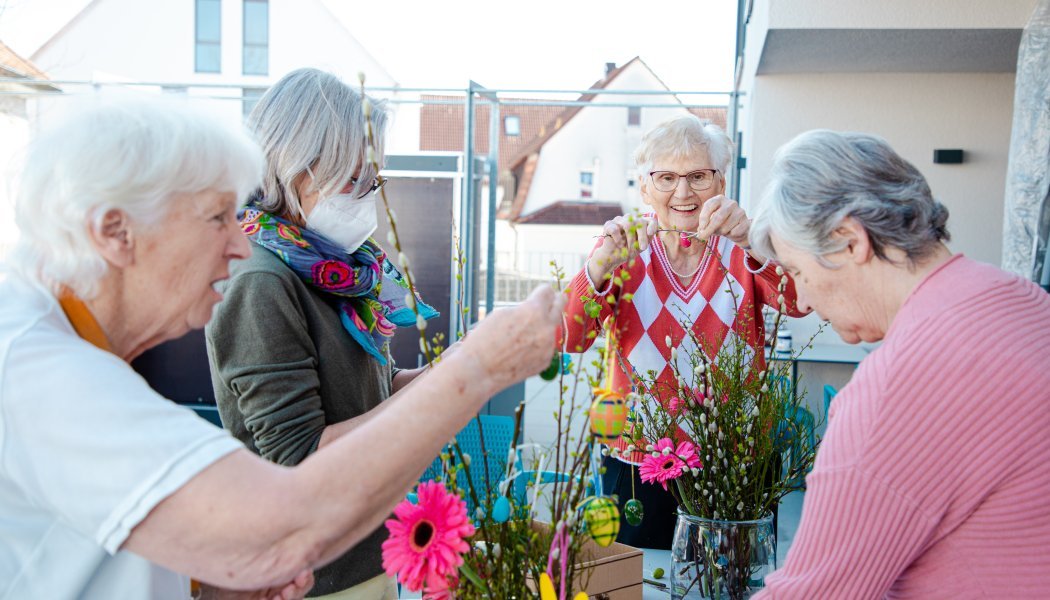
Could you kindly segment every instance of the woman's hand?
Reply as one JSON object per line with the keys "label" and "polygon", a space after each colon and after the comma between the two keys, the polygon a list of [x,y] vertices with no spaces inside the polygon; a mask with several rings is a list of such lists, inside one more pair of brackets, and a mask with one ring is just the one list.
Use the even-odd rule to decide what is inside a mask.
{"label": "woman's hand", "polygon": [[550,286],[544,285],[534,290],[525,301],[514,307],[495,310],[479,322],[462,341],[455,358],[468,354],[477,364],[478,374],[492,378],[491,385],[497,391],[540,372],[550,364],[555,347],[555,333],[562,320],[562,313],[565,303],[565,294],[555,292]]}
{"label": "woman's hand", "polygon": [[314,578],[311,571],[303,571],[292,581],[283,586],[278,586],[264,590],[246,591],[235,591],[218,588],[202,583],[199,600],[302,600],[314,585]]}
{"label": "woman's hand", "polygon": [[602,281],[615,267],[635,257],[649,246],[651,239],[657,234],[657,222],[648,218],[628,215],[617,217],[605,223],[597,246],[586,265],[591,281],[597,286],[602,286]]}
{"label": "woman's hand", "polygon": [[744,211],[737,202],[729,199],[722,195],[718,195],[704,202],[700,213],[697,232],[700,239],[707,240],[714,235],[720,235],[729,239],[736,245],[746,249],[749,247],[748,236],[750,229],[750,221]]}

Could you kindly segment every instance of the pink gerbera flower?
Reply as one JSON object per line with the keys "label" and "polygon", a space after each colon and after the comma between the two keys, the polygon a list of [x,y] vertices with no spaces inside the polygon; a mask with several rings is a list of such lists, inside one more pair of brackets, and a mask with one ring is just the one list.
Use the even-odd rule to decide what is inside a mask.
{"label": "pink gerbera flower", "polygon": [[458,589],[458,578],[455,577],[441,584],[445,587],[425,587],[422,594],[423,600],[454,600],[453,590]]}
{"label": "pink gerbera flower", "polygon": [[[646,456],[639,469],[640,479],[647,483],[659,482],[665,491],[667,489],[667,482],[679,478],[687,469],[700,467],[701,463],[692,443],[687,441],[681,442],[676,449],[673,443],[669,438],[663,438],[654,445],[655,455]],[[664,449],[670,449],[668,453],[664,453]]]}
{"label": "pink gerbera flower", "polygon": [[470,549],[465,539],[476,531],[467,516],[465,503],[459,496],[449,493],[440,482],[428,481],[420,484],[417,489],[418,503],[414,504],[406,500],[396,507],[394,513],[396,518],[385,521],[391,536],[382,544],[383,566],[389,576],[395,576],[411,591],[419,591],[425,586],[436,593],[449,587],[449,578],[456,575],[458,567],[463,561],[462,554]]}

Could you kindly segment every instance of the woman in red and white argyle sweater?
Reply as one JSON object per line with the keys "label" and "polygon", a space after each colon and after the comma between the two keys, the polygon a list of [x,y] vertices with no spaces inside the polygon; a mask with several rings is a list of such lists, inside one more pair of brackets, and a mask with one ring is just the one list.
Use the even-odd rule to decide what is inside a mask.
{"label": "woman in red and white argyle sweater", "polygon": [[[732,143],[721,129],[690,114],[664,122],[646,134],[635,154],[642,200],[654,210],[632,226],[630,217],[618,217],[604,224],[603,233],[584,267],[573,279],[567,305],[563,346],[566,352],[583,352],[593,343],[613,309],[604,297],[610,294],[618,301],[617,331],[620,360],[644,377],[654,371],[661,382],[674,385],[667,337],[678,350],[679,370],[689,372],[688,355],[696,347],[679,323],[688,318],[696,335],[717,350],[731,332],[745,339],[762,361],[764,330],[762,305],[776,307],[778,277],[771,262],[747,249],[750,221],[737,203],[725,197],[725,173],[732,156]],[[654,485],[642,484],[630,463],[637,465],[646,455],[638,452],[605,458],[604,492],[618,494],[621,506],[633,496],[643,502],[645,517],[638,527],[623,522],[618,540],[637,547],[670,548],[677,506],[671,494]],[[625,393],[631,389],[631,377],[618,365],[610,375],[613,388]],[[796,316],[794,284],[790,282],[785,294],[790,314]],[[593,298],[601,307],[599,316],[590,318],[584,307]],[[610,446],[625,451],[628,443],[621,438]],[[620,284],[611,279],[619,276],[623,267],[629,272]],[[626,294],[634,295],[630,302],[618,302]],[[625,247],[629,253],[626,261],[621,257]]]}

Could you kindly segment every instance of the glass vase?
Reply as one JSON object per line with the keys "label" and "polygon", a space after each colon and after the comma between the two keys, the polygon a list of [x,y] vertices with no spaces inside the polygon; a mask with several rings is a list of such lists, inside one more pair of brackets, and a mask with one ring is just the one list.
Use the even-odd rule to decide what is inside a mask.
{"label": "glass vase", "polygon": [[677,599],[744,600],[763,587],[765,577],[775,569],[775,539],[773,533],[773,519],[771,513],[760,519],[749,521],[728,521],[697,517],[679,511],[671,551],[671,598]]}

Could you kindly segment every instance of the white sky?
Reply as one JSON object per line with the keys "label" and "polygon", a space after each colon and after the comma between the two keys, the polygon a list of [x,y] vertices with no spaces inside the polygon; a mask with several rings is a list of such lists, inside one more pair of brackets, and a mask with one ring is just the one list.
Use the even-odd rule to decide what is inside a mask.
{"label": "white sky", "polygon": [[[323,0],[359,41],[404,87],[465,87],[470,79],[492,88],[583,89],[602,77],[606,61],[620,65],[639,55],[673,91],[726,91],[731,88],[737,0],[526,0],[520,3],[501,0]],[[27,58],[86,4],[89,0],[0,0],[0,40]]]}

